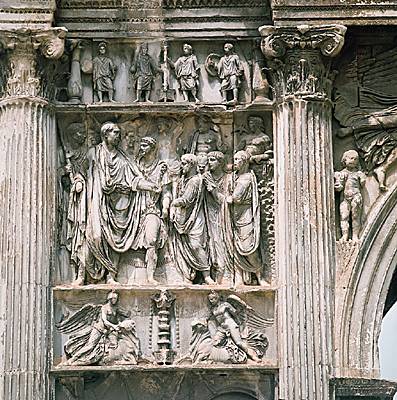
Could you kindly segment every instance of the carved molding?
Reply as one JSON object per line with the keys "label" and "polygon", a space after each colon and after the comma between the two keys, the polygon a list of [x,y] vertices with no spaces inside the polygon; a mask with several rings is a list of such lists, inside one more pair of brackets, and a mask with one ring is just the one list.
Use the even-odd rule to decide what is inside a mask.
{"label": "carved molding", "polygon": [[333,25],[317,26],[301,25],[297,27],[285,27],[263,26],[258,29],[263,37],[262,46],[262,50],[266,57],[271,58],[279,58],[284,56],[288,50],[297,49],[319,49],[324,56],[330,57],[334,57],[338,55],[344,44],[344,36],[347,28],[342,25]]}
{"label": "carved molding", "polygon": [[331,70],[330,59],[338,55],[343,46],[346,27],[339,25],[312,26],[306,25],[295,27],[286,27],[264,26],[259,28],[262,38],[261,48],[263,53],[267,58],[272,78],[273,91],[276,99],[284,99],[289,96],[312,98],[319,100],[329,99],[335,73]]}

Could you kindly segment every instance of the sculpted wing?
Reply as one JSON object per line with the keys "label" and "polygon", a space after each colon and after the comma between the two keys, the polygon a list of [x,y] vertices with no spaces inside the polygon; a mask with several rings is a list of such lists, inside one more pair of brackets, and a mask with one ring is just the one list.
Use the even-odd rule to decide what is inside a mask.
{"label": "sculpted wing", "polygon": [[66,334],[71,334],[76,332],[88,326],[92,325],[93,322],[96,321],[101,311],[101,305],[97,305],[87,304],[70,317],[59,323],[55,325],[59,331]]}
{"label": "sculpted wing", "polygon": [[250,306],[237,296],[235,295],[231,295],[227,297],[226,301],[230,303],[237,311],[239,322],[246,325],[253,330],[257,330],[262,331],[269,327],[273,324],[274,320],[262,316],[258,313]]}
{"label": "sculpted wing", "polygon": [[383,49],[377,53],[375,49],[367,48],[360,48],[356,49],[359,56],[354,57],[355,52],[350,52],[351,56],[345,55],[337,67],[338,73],[335,82],[336,91],[335,94],[335,116],[343,126],[349,126],[354,125],[363,118],[376,111],[384,110],[397,104],[397,86],[389,84],[397,79],[397,47],[389,49]]}

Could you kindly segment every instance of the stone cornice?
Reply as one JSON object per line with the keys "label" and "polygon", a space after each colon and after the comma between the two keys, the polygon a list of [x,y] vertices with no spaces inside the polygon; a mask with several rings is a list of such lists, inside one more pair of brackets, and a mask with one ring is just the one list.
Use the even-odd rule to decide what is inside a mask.
{"label": "stone cornice", "polygon": [[263,37],[261,47],[264,54],[267,58],[279,58],[284,56],[288,50],[320,50],[323,55],[327,57],[334,57],[339,53],[343,46],[344,42],[344,36],[347,28],[342,25],[331,25],[317,26],[301,25],[296,27],[263,26],[258,29],[262,37]]}

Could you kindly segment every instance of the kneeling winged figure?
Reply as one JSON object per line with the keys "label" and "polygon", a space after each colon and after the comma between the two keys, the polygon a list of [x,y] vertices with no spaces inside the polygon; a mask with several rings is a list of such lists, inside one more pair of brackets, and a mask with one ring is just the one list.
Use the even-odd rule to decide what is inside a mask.
{"label": "kneeling winged figure", "polygon": [[134,320],[128,319],[129,315],[118,306],[119,295],[113,291],[108,294],[106,304],[102,305],[87,304],[73,315],[57,324],[57,328],[61,333],[72,334],[70,338],[66,343],[64,347],[65,353],[67,357],[66,365],[100,365],[137,364],[139,358],[141,353],[140,348],[140,341],[136,335],[135,324]]}
{"label": "kneeling winged figure", "polygon": [[192,337],[190,345],[190,357],[193,363],[206,362],[213,363],[217,362],[238,364],[243,363],[247,363],[249,359],[257,363],[261,361],[267,350],[269,343],[267,338],[264,332],[266,328],[273,324],[273,320],[262,317],[251,307],[236,295],[229,295],[224,301],[217,292],[211,291],[208,297],[210,310],[210,314],[206,321],[194,321],[192,324]]}

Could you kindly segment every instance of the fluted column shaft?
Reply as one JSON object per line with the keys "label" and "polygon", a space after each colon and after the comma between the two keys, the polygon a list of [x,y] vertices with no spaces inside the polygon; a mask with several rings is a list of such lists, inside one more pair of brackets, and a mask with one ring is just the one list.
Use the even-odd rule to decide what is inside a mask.
{"label": "fluted column shaft", "polygon": [[262,48],[273,70],[273,85],[275,92],[275,169],[276,213],[275,217],[276,235],[276,258],[278,266],[278,325],[280,372],[280,400],[330,400],[329,379],[333,372],[333,332],[335,245],[332,140],[331,122],[332,112],[330,97],[332,75],[328,59],[339,51],[345,29],[340,27],[292,28],[261,27],[261,32],[264,37]]}
{"label": "fluted column shaft", "polygon": [[[0,39],[10,50],[7,55],[9,71],[3,98],[0,102],[0,295],[0,400],[47,400],[50,395],[49,375],[51,328],[50,272],[53,267],[56,223],[56,128],[54,112],[48,100],[43,98],[44,84],[42,77],[38,73],[37,63],[39,55],[36,48],[40,46],[31,32],[25,31],[0,32]],[[54,35],[51,29],[45,37],[50,38]]]}

